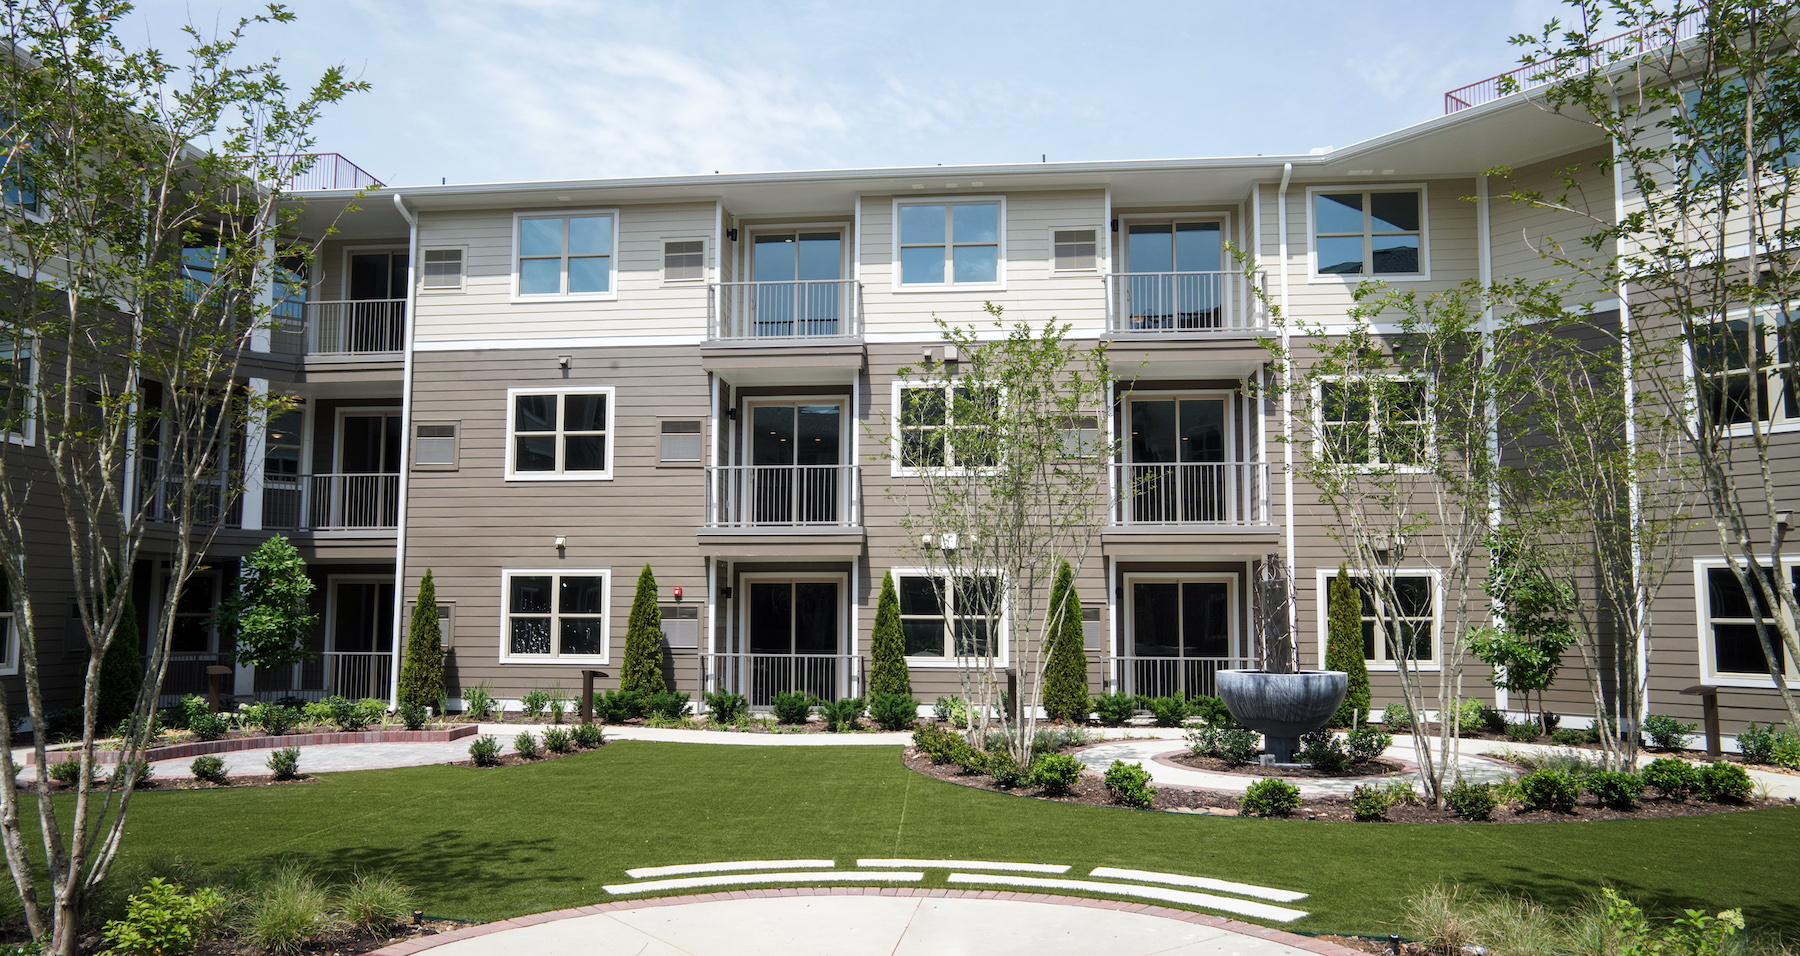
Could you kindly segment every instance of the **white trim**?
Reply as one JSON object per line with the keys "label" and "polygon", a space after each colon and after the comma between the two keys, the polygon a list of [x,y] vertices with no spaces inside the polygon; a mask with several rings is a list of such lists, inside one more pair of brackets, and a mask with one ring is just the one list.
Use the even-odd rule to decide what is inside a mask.
{"label": "white trim", "polygon": [[[1003,581],[1004,575],[997,569],[975,568],[965,570],[966,576],[991,576],[1001,581],[1003,605],[1000,618],[994,666],[1005,667],[1010,665],[1010,591]],[[960,657],[954,653],[955,647],[954,620],[945,618],[945,655],[941,657],[917,657],[908,655],[904,658],[909,667],[932,669],[944,669],[962,667],[963,661],[980,657]],[[901,587],[901,579],[908,576],[921,577],[950,577],[949,569],[930,569],[914,567],[891,567],[885,572],[894,576],[897,596]]]}
{"label": "white trim", "polygon": [[[504,664],[605,664],[610,663],[610,628],[612,608],[611,597],[612,574],[610,568],[502,568],[501,573],[501,592],[499,604],[500,630],[497,644],[498,662]],[[601,637],[602,652],[598,655],[513,655],[510,650],[510,582],[513,576],[548,576],[553,578],[550,617],[553,646],[559,642],[556,625],[561,612],[557,607],[560,576],[596,576],[602,578]]]}
{"label": "white trim", "polygon": [[[8,348],[0,349],[0,353],[15,357],[22,351],[30,365],[26,382],[21,383],[25,390],[23,408],[24,415],[21,431],[4,431],[5,442],[31,448],[36,445],[36,426],[38,418],[37,390],[41,377],[41,369],[35,337],[25,337],[29,340],[18,349]],[[127,456],[132,460],[136,460],[136,454]]]}
{"label": "white trim", "polygon": [[[1434,656],[1430,661],[1411,661],[1414,671],[1437,671],[1442,669],[1444,596],[1441,570],[1434,568],[1397,567],[1392,570],[1395,578],[1429,577],[1432,583],[1433,640]],[[1336,574],[1336,568],[1317,567],[1315,571],[1315,609],[1320,660],[1325,660],[1328,635],[1327,592],[1326,579]],[[1366,660],[1366,668],[1373,672],[1398,672],[1398,663],[1391,660]],[[1367,577],[1361,570],[1347,568],[1346,573],[1352,577]],[[1378,647],[1378,654],[1384,650]]]}
{"label": "white trim", "polygon": [[[617,407],[615,386],[571,386],[567,387],[524,387],[508,388],[506,394],[506,422],[504,460],[504,481],[591,481],[612,480],[617,438],[616,419]],[[515,467],[515,431],[516,397],[526,395],[594,395],[605,395],[607,399],[606,425],[604,434],[606,439],[606,467],[600,471],[566,472],[559,467],[563,457],[561,417],[562,401],[558,402],[557,442],[556,451],[559,470],[547,472],[516,472]]]}
{"label": "white trim", "polygon": [[[1008,223],[1006,197],[1000,194],[963,196],[945,195],[895,197],[892,201],[890,294],[933,292],[1003,291],[1007,288],[1008,254]],[[979,204],[997,204],[996,253],[996,279],[991,282],[954,283],[952,255],[955,244],[955,235],[947,233],[944,244],[946,276],[950,282],[902,284],[900,211],[903,206],[930,205],[975,205]]]}
{"label": "white trim", "polygon": [[[0,676],[11,676],[19,673],[21,664],[18,631],[14,624],[16,613],[16,602],[10,601],[9,593],[9,602],[0,608],[0,649],[4,650],[5,660],[0,663]],[[4,578],[0,578],[0,587],[7,587]],[[73,621],[67,626],[80,626]],[[134,648],[135,654],[142,648]],[[65,641],[70,638],[66,634]]]}
{"label": "white trim", "polygon": [[[1075,276],[1104,275],[1103,267],[1107,258],[1101,251],[1109,236],[1107,225],[1095,225],[1091,221],[1045,226],[1049,253],[1047,257],[1047,273],[1052,276]],[[1059,232],[1092,230],[1094,234],[1094,265],[1086,268],[1061,269],[1057,267],[1056,243],[1056,234]]]}
{"label": "white trim", "polygon": [[[351,301],[350,287],[351,281],[351,260],[356,254],[389,253],[390,289],[392,281],[392,255],[396,253],[407,254],[409,259],[408,268],[411,269],[411,254],[410,245],[384,244],[346,245],[341,251],[341,270],[339,278],[339,300]],[[383,299],[390,298],[384,294]],[[320,283],[325,277],[321,276]]]}
{"label": "white trim", "polygon": [[[1430,209],[1427,182],[1412,183],[1353,183],[1308,186],[1306,194],[1307,251],[1308,284],[1334,283],[1355,284],[1367,280],[1397,281],[1410,282],[1431,280],[1429,227]],[[1318,272],[1314,196],[1319,193],[1339,193],[1360,192],[1364,194],[1418,191],[1420,208],[1419,253],[1419,273],[1386,273],[1322,274]],[[1372,211],[1364,208],[1365,224]]]}
{"label": "white trim", "polygon": [[[1424,456],[1429,459],[1435,448],[1435,430],[1431,407],[1434,392],[1432,384],[1423,374],[1382,373],[1368,376],[1320,375],[1310,395],[1312,411],[1310,424],[1314,432],[1307,451],[1315,461],[1321,457],[1323,441],[1322,385],[1329,382],[1341,383],[1347,380],[1360,378],[1385,380],[1393,382],[1416,381],[1423,383],[1426,389],[1423,425],[1426,430]],[[1346,466],[1362,472],[1384,472],[1396,474],[1423,474],[1430,471],[1430,465],[1401,464],[1379,460],[1371,460],[1366,462],[1341,462]],[[1373,459],[1378,453],[1377,443],[1383,415],[1375,403],[1376,392],[1370,392],[1370,454]]]}
{"label": "white trim", "polygon": [[[1694,606],[1696,613],[1696,648],[1699,665],[1699,675],[1701,683],[1740,688],[1775,689],[1774,676],[1761,677],[1733,672],[1721,674],[1717,671],[1711,623],[1710,594],[1706,572],[1714,569],[1731,568],[1733,561],[1722,556],[1694,558],[1693,563]],[[1785,678],[1791,683],[1800,680],[1800,663],[1784,650]],[[1783,567],[1792,575],[1799,560],[1783,554]]]}
{"label": "white trim", "polygon": [[[513,213],[512,222],[509,302],[514,303],[616,301],[618,297],[621,218],[618,207],[607,208],[518,210]],[[541,219],[561,218],[565,221],[562,259],[565,263],[559,281],[564,289],[567,285],[567,220],[572,217],[597,216],[611,216],[612,236],[608,254],[609,266],[608,291],[604,293],[521,293],[519,288],[520,232],[520,221],[525,218]]]}
{"label": "white trim", "polygon": [[[331,473],[343,474],[343,443],[345,436],[344,423],[345,417],[374,417],[402,419],[401,436],[406,432],[402,406],[345,406],[335,409]],[[303,460],[302,474],[311,471]],[[383,429],[383,453],[385,458],[385,423]],[[397,449],[397,453],[403,452],[404,442],[402,438],[402,446]],[[401,471],[405,470],[406,462],[401,460]],[[368,474],[388,474],[383,471]]]}
{"label": "white trim", "polygon": [[[924,469],[903,465],[901,433],[901,391],[909,389],[940,389],[946,394],[944,429],[956,427],[950,416],[953,402],[949,394],[951,389],[961,387],[982,387],[980,382],[955,380],[926,381],[910,380],[897,377],[890,381],[890,433],[889,437],[890,473],[892,477],[918,477],[926,474],[954,476],[976,473],[973,469],[948,465],[940,468]],[[946,455],[950,446],[946,441]]]}
{"label": "white trim", "polygon": [[[712,243],[709,237],[700,235],[661,236],[657,270],[662,287],[681,288],[697,285],[703,285],[711,281],[710,270]],[[677,242],[700,242],[702,246],[700,274],[694,277],[681,279],[672,279],[668,277],[667,270],[668,244]]]}

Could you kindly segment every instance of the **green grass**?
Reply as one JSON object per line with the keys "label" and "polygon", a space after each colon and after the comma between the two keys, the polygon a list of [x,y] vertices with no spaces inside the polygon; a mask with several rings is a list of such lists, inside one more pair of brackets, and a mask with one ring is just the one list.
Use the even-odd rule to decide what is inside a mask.
{"label": "green grass", "polygon": [[834,858],[842,868],[861,856],[979,859],[1071,863],[1075,877],[1100,864],[1231,878],[1307,892],[1305,930],[1387,934],[1404,897],[1440,879],[1478,890],[1523,893],[1549,906],[1571,906],[1602,885],[1612,885],[1654,913],[1674,916],[1679,908],[1743,908],[1752,926],[1800,926],[1793,869],[1800,840],[1800,808],[1628,822],[1485,825],[1398,825],[1236,819],[1059,804],[990,793],[935,781],[905,770],[890,747],[765,747],[617,742],[591,753],[525,766],[484,770],[442,766],[332,774],[313,785],[141,794],[133,804],[126,855],[142,862],[176,856],[207,868],[259,867],[292,858],[338,874],[357,868],[390,870],[414,890],[430,914],[487,920],[604,901],[601,884],[626,881],[626,867],[737,859]]}

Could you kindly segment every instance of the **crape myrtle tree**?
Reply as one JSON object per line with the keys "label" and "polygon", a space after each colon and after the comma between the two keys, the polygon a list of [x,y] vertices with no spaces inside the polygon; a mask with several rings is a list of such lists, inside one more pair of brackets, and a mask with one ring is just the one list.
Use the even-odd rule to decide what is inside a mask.
{"label": "crape myrtle tree", "polygon": [[[1000,306],[986,304],[992,322],[960,326],[936,319],[946,343],[945,359],[902,368],[899,406],[878,418],[874,457],[889,462],[896,477],[886,494],[900,507],[900,523],[943,618],[941,629],[926,621],[906,631],[908,656],[941,656],[956,661],[962,695],[972,706],[969,740],[981,745],[996,722],[1013,757],[1027,763],[1042,704],[1046,659],[1070,602],[1051,602],[1052,577],[1065,560],[1077,575],[1104,520],[1112,442],[1098,438],[1113,379],[1105,348],[1070,342],[1065,323],[1004,323]],[[1004,707],[1009,668],[1017,678],[1016,719]]]}
{"label": "crape myrtle tree", "polygon": [[[0,841],[32,936],[45,939],[45,951],[73,955],[79,945],[83,911],[119,854],[135,780],[131,773],[95,779],[97,697],[107,656],[121,630],[148,527],[157,522],[168,572],[145,671],[119,751],[120,767],[140,760],[168,661],[176,599],[235,500],[234,437],[270,403],[235,384],[241,356],[269,325],[271,288],[280,264],[309,254],[288,239],[293,214],[277,185],[296,170],[283,156],[306,151],[321,108],[362,86],[330,68],[310,90],[289,90],[274,62],[240,63],[235,55],[247,32],[292,18],[277,6],[212,38],[189,29],[190,51],[176,59],[131,46],[116,30],[129,5],[118,0],[19,0],[0,9],[9,49],[0,59],[0,182],[0,240],[12,262],[0,308],[0,428],[30,442],[0,441],[0,560],[15,614],[24,700],[0,695]],[[53,800],[47,779],[17,784],[13,727],[44,727],[43,668],[60,659],[61,648],[43,649],[40,627],[65,605],[45,615],[52,573],[26,531],[45,515],[61,513],[77,614],[65,639],[85,645],[78,779],[73,796]],[[34,852],[19,816],[35,809]],[[45,738],[30,742],[45,767]]]}
{"label": "crape myrtle tree", "polygon": [[1572,169],[1567,190],[1514,193],[1517,200],[1590,219],[1581,241],[1545,245],[1545,256],[1599,282],[1629,305],[1622,331],[1633,401],[1655,401],[1670,410],[1693,463],[1717,544],[1755,609],[1755,631],[1774,682],[1792,719],[1800,723],[1800,701],[1784,679],[1781,661],[1800,657],[1792,561],[1783,555],[1793,488],[1778,479],[1787,450],[1770,425],[1800,415],[1800,392],[1790,365],[1800,346],[1800,328],[1788,305],[1800,294],[1796,262],[1796,149],[1800,147],[1800,22],[1791,3],[1774,0],[1613,0],[1571,4],[1567,22],[1554,21],[1539,34],[1513,38],[1525,51],[1525,82],[1546,84],[1528,94],[1542,108],[1590,125],[1610,139],[1613,149],[1593,164],[1614,180],[1624,215],[1592,210],[1580,202]]}

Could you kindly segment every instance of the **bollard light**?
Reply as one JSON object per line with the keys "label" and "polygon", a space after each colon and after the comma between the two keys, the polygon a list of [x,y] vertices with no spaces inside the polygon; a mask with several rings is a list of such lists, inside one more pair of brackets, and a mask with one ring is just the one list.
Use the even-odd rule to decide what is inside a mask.
{"label": "bollard light", "polygon": [[422,924],[423,914],[422,910],[414,910],[412,914],[413,924],[416,926]]}

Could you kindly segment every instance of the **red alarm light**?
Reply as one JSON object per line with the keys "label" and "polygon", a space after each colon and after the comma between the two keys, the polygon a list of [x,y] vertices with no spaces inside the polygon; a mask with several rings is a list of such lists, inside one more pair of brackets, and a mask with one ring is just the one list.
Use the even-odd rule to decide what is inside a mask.
{"label": "red alarm light", "polygon": [[675,601],[680,601],[682,597],[682,588],[678,586],[672,588],[673,597]]}

